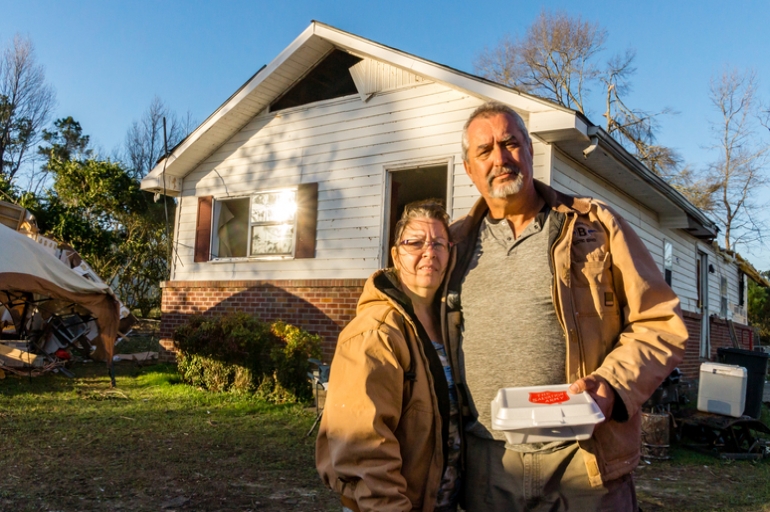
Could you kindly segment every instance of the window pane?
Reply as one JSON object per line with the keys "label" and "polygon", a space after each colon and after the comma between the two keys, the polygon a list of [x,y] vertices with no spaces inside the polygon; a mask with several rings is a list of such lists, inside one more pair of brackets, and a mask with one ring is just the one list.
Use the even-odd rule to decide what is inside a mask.
{"label": "window pane", "polygon": [[275,222],[293,222],[297,211],[296,194],[296,190],[287,190],[265,193],[260,193],[253,196],[251,212],[251,220],[252,224],[256,223]]}
{"label": "window pane", "polygon": [[294,222],[284,224],[256,226],[252,226],[251,255],[291,255],[293,246],[294,234]]}
{"label": "window pane", "polygon": [[668,241],[664,241],[664,269],[673,269],[673,248],[672,244]]}
{"label": "window pane", "polygon": [[248,220],[249,198],[243,198],[241,199],[229,200],[218,202],[218,207],[216,229],[216,237],[218,242],[215,246],[218,252],[212,256],[219,258],[238,257],[245,257],[247,252]]}

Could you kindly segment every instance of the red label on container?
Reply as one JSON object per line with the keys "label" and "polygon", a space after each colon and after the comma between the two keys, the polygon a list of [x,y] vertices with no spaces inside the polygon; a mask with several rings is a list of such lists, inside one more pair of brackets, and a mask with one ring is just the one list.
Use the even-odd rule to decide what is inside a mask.
{"label": "red label on container", "polygon": [[529,400],[531,403],[544,404],[557,404],[569,401],[569,397],[566,391],[544,391],[546,392],[529,393]]}

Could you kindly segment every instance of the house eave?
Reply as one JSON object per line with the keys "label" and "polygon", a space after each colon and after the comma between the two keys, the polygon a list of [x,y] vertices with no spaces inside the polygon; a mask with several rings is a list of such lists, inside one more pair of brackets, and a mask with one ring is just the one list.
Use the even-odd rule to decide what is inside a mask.
{"label": "house eave", "polygon": [[651,171],[632,155],[617,141],[602,128],[591,124],[585,117],[576,112],[566,115],[560,112],[551,112],[531,116],[531,134],[555,146],[562,152],[597,176],[610,183],[656,213],[661,226],[676,229],[682,229],[695,238],[710,241],[716,237],[718,229],[716,224],[659,176]]}

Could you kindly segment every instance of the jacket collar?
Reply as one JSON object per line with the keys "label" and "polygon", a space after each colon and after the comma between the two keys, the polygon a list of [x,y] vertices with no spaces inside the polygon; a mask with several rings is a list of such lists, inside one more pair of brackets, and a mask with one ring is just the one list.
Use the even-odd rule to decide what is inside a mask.
{"label": "jacket collar", "polygon": [[[534,187],[539,196],[543,198],[548,206],[553,210],[565,214],[570,213],[587,214],[590,209],[590,199],[571,196],[558,191],[538,180],[533,180]],[[460,243],[470,236],[475,238],[477,229],[489,209],[485,200],[482,196],[476,202],[467,215],[456,221],[450,227],[452,238],[455,243]]]}

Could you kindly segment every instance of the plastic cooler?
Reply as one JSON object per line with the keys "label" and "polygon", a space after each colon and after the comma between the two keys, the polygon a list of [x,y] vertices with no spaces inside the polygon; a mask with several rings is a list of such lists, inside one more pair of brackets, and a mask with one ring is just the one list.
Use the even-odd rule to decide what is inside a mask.
{"label": "plastic cooler", "polygon": [[745,408],[747,377],[747,369],[740,366],[706,362],[701,364],[697,407],[700,411],[736,417],[742,416]]}
{"label": "plastic cooler", "polygon": [[731,365],[737,365],[746,368],[747,372],[746,399],[744,414],[758,419],[761,413],[766,375],[768,357],[767,353],[735,348],[719,348],[717,352],[720,362]]}
{"label": "plastic cooler", "polygon": [[596,424],[604,420],[604,416],[598,406],[587,392],[573,395],[568,393],[569,384],[564,385],[542,386],[500,389],[492,403],[492,426],[494,430],[503,431],[509,444],[518,444],[564,440],[584,440],[590,438]]}

